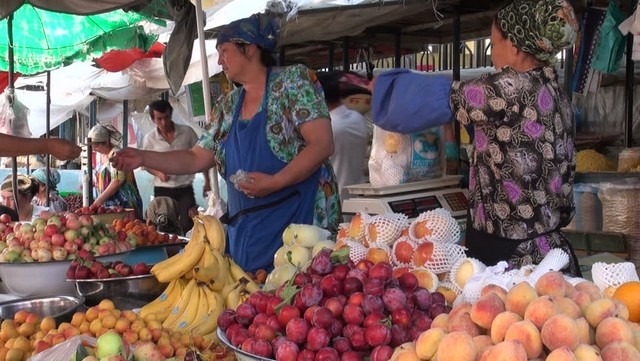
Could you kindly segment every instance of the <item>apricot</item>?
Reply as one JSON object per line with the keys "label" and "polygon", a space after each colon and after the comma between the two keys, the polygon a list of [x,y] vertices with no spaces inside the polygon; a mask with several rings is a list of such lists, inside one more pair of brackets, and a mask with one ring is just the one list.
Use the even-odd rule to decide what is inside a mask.
{"label": "apricot", "polygon": [[527,354],[523,346],[520,341],[514,340],[509,341],[505,340],[487,349],[482,355],[480,361],[527,361],[528,359]]}
{"label": "apricot", "polygon": [[485,286],[484,286],[481,291],[481,296],[482,296],[489,293],[494,293],[498,295],[502,300],[504,302],[506,302],[507,290],[502,287],[498,285],[493,284],[489,284]]}
{"label": "apricot", "polygon": [[538,296],[534,288],[527,282],[520,282],[511,288],[507,293],[505,300],[505,310],[513,312],[523,317],[526,309],[529,304],[538,297]]}
{"label": "apricot", "polygon": [[592,303],[588,305],[585,311],[585,317],[589,323],[592,327],[596,328],[600,322],[606,318],[611,317],[616,315],[617,311],[617,307],[614,301],[610,299],[605,298],[601,298],[592,302]]}
{"label": "apricot", "polygon": [[100,309],[103,310],[107,310],[111,311],[115,310],[115,305],[112,300],[108,299],[104,299],[100,301],[100,303],[96,306]]}
{"label": "apricot", "polygon": [[515,323],[523,320],[521,316],[513,312],[506,311],[497,315],[494,319],[491,325],[489,332],[491,341],[495,344],[503,341],[507,330],[511,325]]}
{"label": "apricot", "polygon": [[28,338],[29,337],[34,334],[36,326],[33,324],[25,322],[18,327],[17,331],[20,335]]}
{"label": "apricot", "polygon": [[460,331],[465,332],[472,337],[482,334],[482,333],[479,327],[471,318],[470,314],[467,312],[463,312],[457,314],[452,317],[451,315],[449,316],[448,331],[451,332],[455,332]]}
{"label": "apricot", "polygon": [[14,315],[13,319],[16,324],[19,325],[25,322],[30,313],[28,311],[24,310],[18,310]]}
{"label": "apricot", "polygon": [[558,314],[549,318],[544,324],[541,330],[541,337],[544,345],[551,351],[561,348],[564,346],[568,347],[571,351],[575,349],[580,342],[580,338],[577,325],[574,319],[564,314]]}
{"label": "apricot", "polygon": [[377,248],[371,247],[372,248],[368,248],[365,258],[366,259],[374,263],[382,263],[380,262],[390,263],[390,260],[389,253],[385,250],[381,248]]}
{"label": "apricot", "polygon": [[72,317],[71,322],[70,320],[71,325],[76,326],[74,327],[79,327],[85,319],[85,313],[83,312],[75,312]]}
{"label": "apricot", "polygon": [[640,352],[632,345],[626,342],[622,341],[616,341],[605,346],[600,352],[603,361],[621,361],[640,360]]}
{"label": "apricot", "polygon": [[442,339],[446,334],[445,330],[438,328],[431,328],[423,332],[422,332],[415,342],[415,352],[419,358],[427,360],[432,358],[436,353],[438,349]]}
{"label": "apricot", "polygon": [[583,291],[576,291],[576,293],[570,298],[581,308],[583,315],[590,303],[592,302],[591,298],[588,293],[587,293]]}
{"label": "apricot", "polygon": [[617,341],[623,341],[631,344],[635,344],[635,337],[633,332],[627,321],[614,317],[608,317],[599,323],[595,331],[595,339],[596,345],[602,349],[608,344]]}
{"label": "apricot", "polygon": [[16,348],[12,348],[10,349],[9,349],[5,356],[5,361],[22,361],[24,357],[25,353],[23,350]]}
{"label": "apricot", "polygon": [[587,320],[583,317],[582,317],[575,320],[578,330],[580,342],[586,344],[595,344],[595,331],[589,324]]}
{"label": "apricot", "polygon": [[85,319],[90,323],[94,320],[98,318],[99,313],[99,309],[95,306],[92,306],[87,309],[85,313]]}
{"label": "apricot", "polygon": [[409,272],[415,275],[418,279],[418,285],[432,292],[436,290],[439,284],[437,276],[432,272],[426,269],[414,269]]}
{"label": "apricot", "polygon": [[476,360],[486,349],[494,345],[491,339],[488,335],[479,335],[472,338],[477,352]]}
{"label": "apricot", "polygon": [[475,361],[477,354],[477,350],[473,341],[473,338],[467,332],[455,331],[444,335],[441,340],[436,354],[438,361]]}
{"label": "apricot", "polygon": [[559,296],[554,296],[553,298],[556,303],[559,312],[567,315],[575,319],[582,317],[583,313],[581,307],[571,299],[567,297]]}
{"label": "apricot", "polygon": [[504,341],[518,341],[524,349],[528,358],[536,358],[542,353],[543,345],[539,329],[530,321],[526,320],[513,323],[507,330],[504,336]]}
{"label": "apricot", "polygon": [[595,301],[604,297],[603,293],[602,292],[593,282],[587,281],[582,281],[574,286],[576,290],[577,291],[581,291],[587,293],[590,297],[592,301]]}
{"label": "apricot", "polygon": [[560,272],[548,272],[544,274],[536,281],[535,286],[536,293],[540,296],[546,295],[553,296],[564,296],[565,294],[566,283],[563,274]]}
{"label": "apricot", "polygon": [[567,346],[563,346],[561,347],[556,349],[550,352],[547,356],[545,360],[548,361],[576,361],[576,359],[571,349],[570,350]]}
{"label": "apricot", "polygon": [[[417,355],[415,349],[415,344],[412,342],[407,342],[395,348],[390,360],[391,361],[420,361],[420,359]],[[176,357],[179,357],[179,350],[175,350]]]}
{"label": "apricot", "polygon": [[438,315],[432,320],[431,327],[430,325],[431,329],[436,328],[440,328],[446,331],[448,330],[449,314],[443,313],[442,313]]}
{"label": "apricot", "polygon": [[569,282],[565,280],[565,294],[564,296],[568,298],[572,298],[575,293],[577,292],[575,287]]}
{"label": "apricot", "polygon": [[550,296],[542,296],[535,299],[529,303],[525,311],[523,318],[525,320],[530,320],[538,329],[542,329],[543,324],[551,317],[557,314],[558,310],[556,304]]}
{"label": "apricot", "polygon": [[495,292],[490,292],[479,298],[472,306],[469,314],[473,322],[484,329],[489,330],[495,317],[499,314],[505,311],[505,305],[501,298]]}

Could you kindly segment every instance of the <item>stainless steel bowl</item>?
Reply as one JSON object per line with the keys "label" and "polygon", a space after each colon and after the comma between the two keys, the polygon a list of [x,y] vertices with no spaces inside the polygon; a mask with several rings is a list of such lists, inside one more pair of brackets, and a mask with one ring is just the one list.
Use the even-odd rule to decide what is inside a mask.
{"label": "stainless steel bowl", "polygon": [[159,296],[165,289],[168,284],[159,282],[154,275],[146,275],[101,279],[96,279],[66,280],[75,285],[75,290],[77,295],[84,297],[85,301],[85,305],[89,307],[97,305],[102,299],[111,299],[119,309],[128,309],[140,307]]}
{"label": "stainless steel bowl", "polygon": [[12,319],[17,312],[21,310],[25,310],[31,313],[35,313],[42,317],[50,316],[54,318],[57,323],[70,321],[72,316],[79,307],[83,305],[84,301],[83,297],[65,296],[58,296],[54,297],[36,297],[17,299],[9,301],[0,302],[0,318],[5,319]]}

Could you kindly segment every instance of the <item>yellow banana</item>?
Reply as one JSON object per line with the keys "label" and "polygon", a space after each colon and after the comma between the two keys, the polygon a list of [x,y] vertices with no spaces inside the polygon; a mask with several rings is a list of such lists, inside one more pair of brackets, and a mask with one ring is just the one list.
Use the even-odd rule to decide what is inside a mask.
{"label": "yellow banana", "polygon": [[200,324],[191,330],[191,333],[197,335],[206,335],[211,333],[215,331],[217,327],[217,319],[220,314],[224,308],[224,300],[220,294],[211,290],[204,286],[204,293],[208,300],[209,307],[209,311],[205,317],[201,320]]}
{"label": "yellow banana", "polygon": [[185,247],[183,252],[175,255],[165,260],[158,263],[152,267],[151,272],[161,282],[169,282],[182,276],[191,271],[202,255],[205,249],[206,244],[202,235],[204,231],[202,223],[195,223],[194,226],[193,235],[191,239]]}
{"label": "yellow banana", "polygon": [[204,284],[200,284],[197,286],[199,294],[199,303],[197,307],[197,312],[193,320],[184,330],[185,332],[189,332],[196,327],[201,324],[210,310],[209,299],[207,294],[205,294],[205,289],[208,287]]}
{"label": "yellow banana", "polygon": [[200,259],[196,265],[193,269],[193,275],[198,281],[210,284],[216,276],[217,269],[219,268],[218,261],[214,256],[211,247],[207,245]]}
{"label": "yellow banana", "polygon": [[150,314],[156,314],[156,318],[160,321],[164,321],[171,311],[173,307],[179,299],[184,289],[185,285],[184,281],[180,278],[170,282],[167,287],[160,296],[155,299],[141,308],[138,315],[143,318]]}
{"label": "yellow banana", "polygon": [[244,277],[248,282],[245,287],[248,292],[252,293],[256,292],[260,290],[260,288],[251,278],[231,257],[227,257],[229,265],[229,270],[231,274],[233,280],[236,281]]}
{"label": "yellow banana", "polygon": [[245,290],[246,283],[241,280],[235,283],[235,287],[228,292],[224,297],[225,308],[237,309],[235,308],[240,304],[241,292]]}
{"label": "yellow banana", "polygon": [[213,248],[218,250],[219,252],[224,253],[226,246],[226,241],[224,228],[218,218],[210,215],[198,215],[198,219],[204,224],[206,233],[206,237]]}
{"label": "yellow banana", "polygon": [[240,279],[239,281],[231,282],[226,285],[225,286],[220,292],[220,293],[225,300],[227,296],[233,289],[234,289],[238,287],[240,283]]}
{"label": "yellow banana", "polygon": [[[177,331],[186,331],[196,320],[197,315],[200,311],[200,299],[202,295],[200,291],[200,286],[196,284],[196,285],[192,292],[191,291],[191,296],[188,302],[180,316],[173,325],[173,329]],[[202,317],[205,315],[203,311]]]}
{"label": "yellow banana", "polygon": [[187,307],[194,298],[194,294],[198,294],[193,291],[197,291],[197,281],[193,279],[188,282],[179,299],[172,309],[169,315],[162,324],[164,328],[176,329],[177,323],[179,319],[182,319],[182,315],[187,309]]}
{"label": "yellow banana", "polygon": [[230,276],[229,264],[223,255],[218,250],[212,249],[212,256],[216,259],[216,263],[218,267],[215,272],[214,282],[210,286],[212,290],[216,292],[220,292],[226,285],[233,282],[231,275]]}

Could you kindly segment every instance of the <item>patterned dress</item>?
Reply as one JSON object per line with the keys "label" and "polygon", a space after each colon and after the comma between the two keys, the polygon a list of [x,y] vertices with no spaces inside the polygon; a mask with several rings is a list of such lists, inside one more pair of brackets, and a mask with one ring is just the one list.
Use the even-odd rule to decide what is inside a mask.
{"label": "patterned dress", "polygon": [[[95,171],[96,177],[96,187],[99,195],[105,191],[113,179],[118,179],[124,181],[116,193],[104,202],[104,207],[112,207],[117,206],[135,209],[137,219],[143,219],[142,211],[143,207],[142,199],[138,189],[134,173],[133,171],[124,172],[111,167],[107,160],[107,164],[98,164]],[[114,147],[108,154],[107,159],[112,158],[119,149]]]}
{"label": "patterned dress", "polygon": [[[573,183],[575,171],[574,130],[572,109],[568,98],[557,82],[557,75],[552,67],[542,67],[522,73],[506,67],[469,81],[454,83],[451,93],[451,106],[457,120],[464,125],[473,124],[474,130],[473,149],[470,155],[469,194],[469,235],[467,241],[470,252],[506,254],[512,267],[539,263],[552,248],[561,248],[570,254],[572,260],[566,271],[579,276],[580,272],[573,250],[559,229],[569,223],[574,214]],[[497,244],[512,246],[496,250]],[[474,235],[483,241],[474,240]],[[488,242],[495,241],[494,247]]]}
{"label": "patterned dress", "polygon": [[[267,140],[273,153],[284,162],[289,162],[304,148],[305,144],[298,128],[305,122],[320,118],[329,118],[329,113],[321,89],[313,72],[301,65],[271,69],[267,110]],[[234,115],[234,111],[240,95],[240,89],[236,89],[229,94],[219,98],[212,112],[212,120],[211,128],[201,136],[198,146],[214,152],[219,173],[224,175],[225,165],[225,156],[222,144],[228,135]],[[336,233],[341,219],[340,201],[338,193],[336,178],[328,159],[320,168],[320,179],[316,196],[314,224]]]}

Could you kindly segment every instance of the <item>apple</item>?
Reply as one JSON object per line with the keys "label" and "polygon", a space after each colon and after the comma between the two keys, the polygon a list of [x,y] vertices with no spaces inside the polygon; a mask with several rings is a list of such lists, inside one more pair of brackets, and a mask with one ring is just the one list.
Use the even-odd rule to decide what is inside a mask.
{"label": "apple", "polygon": [[39,217],[45,221],[47,221],[53,216],[53,212],[52,212],[48,210],[44,210],[40,212]]}
{"label": "apple", "polygon": [[115,266],[115,269],[121,277],[126,277],[132,274],[133,270],[131,266],[126,264],[120,264]]}
{"label": "apple", "polygon": [[150,268],[147,264],[143,262],[139,262],[132,266],[134,276],[135,275],[142,275],[149,274],[150,270]]}
{"label": "apple", "polygon": [[39,241],[37,240],[33,240],[29,243],[28,247],[29,249],[34,250],[38,249],[39,245]]}
{"label": "apple", "polygon": [[11,222],[11,217],[10,215],[5,213],[5,214],[0,215],[0,222],[7,224]]}
{"label": "apple", "polygon": [[90,226],[81,226],[79,230],[80,235],[83,237],[87,238],[91,234],[91,230]]}
{"label": "apple", "polygon": [[78,236],[78,232],[76,230],[72,229],[67,229],[64,233],[64,239],[67,241],[71,241],[75,240]]}
{"label": "apple", "polygon": [[41,248],[39,249],[38,250],[38,261],[40,262],[44,262],[51,261],[53,256],[51,250],[42,248]]}
{"label": "apple", "polygon": [[59,260],[57,261],[64,260],[67,258],[67,251],[62,247],[57,246],[52,248],[52,256],[54,260]]}
{"label": "apple", "polygon": [[59,216],[55,215],[57,216],[53,216],[47,220],[47,225],[56,225],[59,229],[62,225],[62,222]]}
{"label": "apple", "polygon": [[38,249],[45,249],[50,250],[52,245],[50,241],[43,240],[41,239],[38,244]]}
{"label": "apple", "polygon": [[110,249],[108,245],[109,244],[102,244],[97,247],[97,251],[100,256],[101,254],[101,256],[110,254]]}
{"label": "apple", "polygon": [[87,214],[80,216],[79,219],[82,225],[85,226],[92,226],[94,222],[93,223],[93,218],[89,215],[85,215]]}
{"label": "apple", "polygon": [[[44,229],[44,234],[50,237],[51,237],[59,232],[59,229],[60,225],[57,225],[53,223],[49,223]],[[52,220],[53,218],[49,219]]]}
{"label": "apple", "polygon": [[59,233],[58,233],[51,235],[51,244],[54,246],[63,246],[66,240],[64,235]]}
{"label": "apple", "polygon": [[76,269],[74,278],[79,279],[89,279],[90,277],[90,270],[88,267],[81,265],[76,268]]}
{"label": "apple", "polygon": [[79,238],[74,239],[73,241],[77,246],[79,250],[84,244],[85,243],[83,239],[78,237]]}
{"label": "apple", "polygon": [[95,257],[88,251],[90,250],[85,250],[83,246],[83,250],[80,250],[78,253],[78,257],[84,260],[92,262],[95,261]]}
{"label": "apple", "polygon": [[72,230],[79,230],[82,225],[82,224],[78,218],[75,218],[67,217],[66,225],[67,229]]}
{"label": "apple", "polygon": [[76,253],[78,249],[78,245],[73,241],[68,241],[64,243],[64,248],[67,252],[69,254],[74,254]]}
{"label": "apple", "polygon": [[105,245],[112,242],[112,239],[106,236],[103,236],[98,242],[99,245]]}

